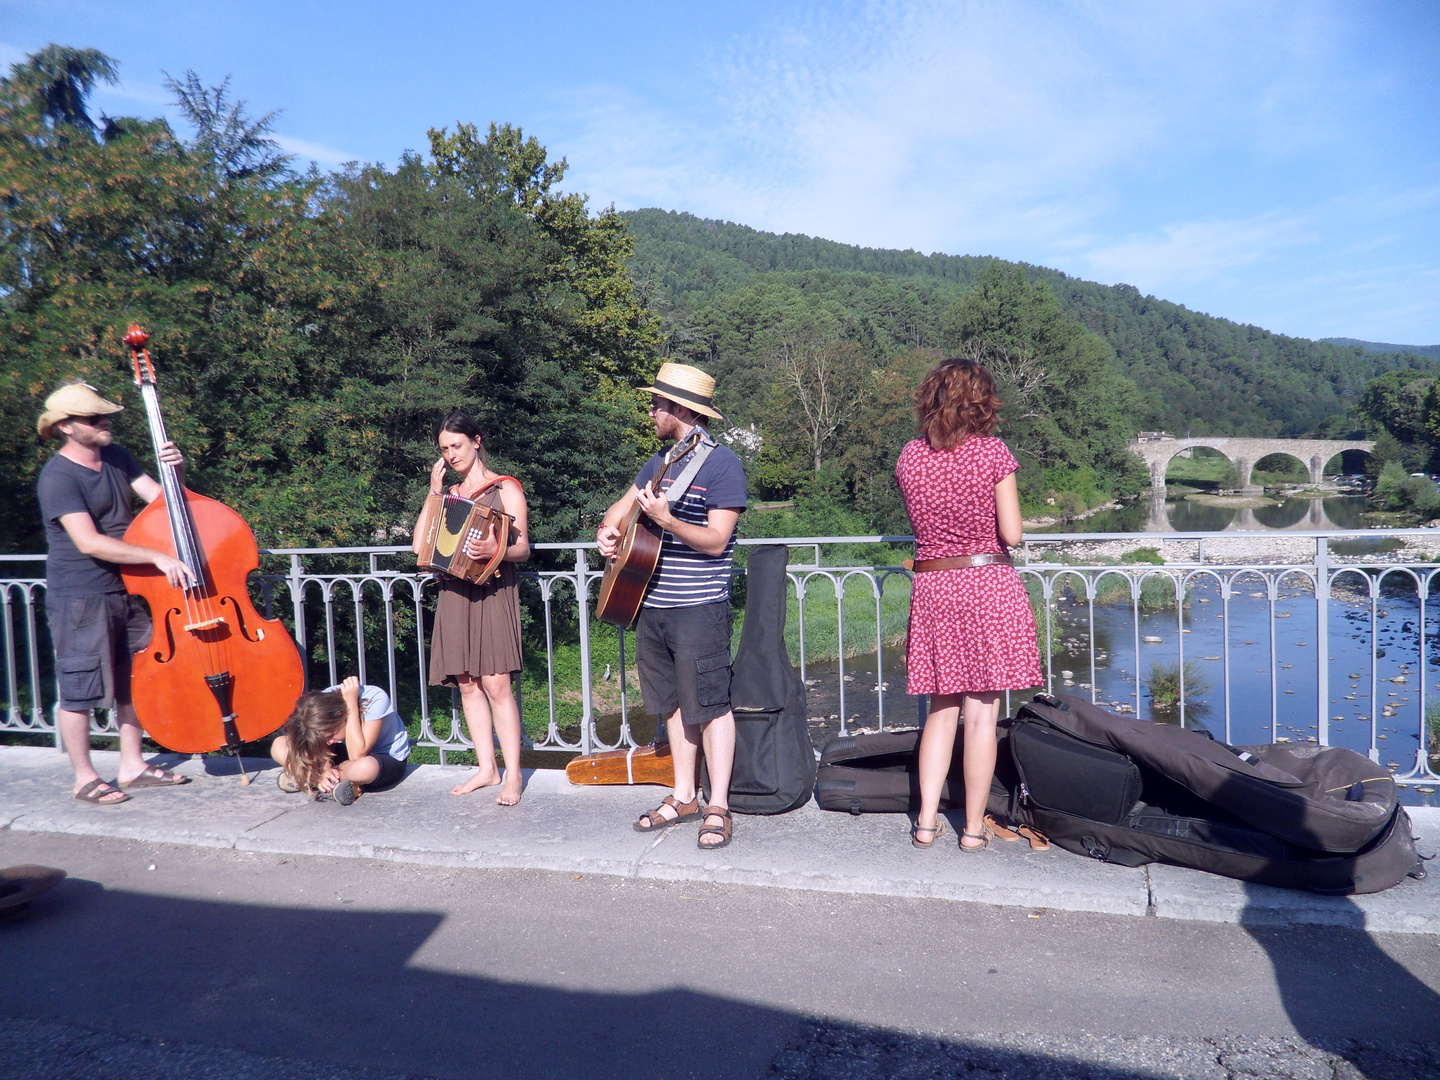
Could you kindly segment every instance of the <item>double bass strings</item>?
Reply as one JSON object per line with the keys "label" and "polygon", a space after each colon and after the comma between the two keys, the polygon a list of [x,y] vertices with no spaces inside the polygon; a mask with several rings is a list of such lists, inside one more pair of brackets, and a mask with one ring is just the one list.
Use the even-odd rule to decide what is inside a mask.
{"label": "double bass strings", "polygon": [[140,384],[145,406],[176,554],[196,578],[194,583],[188,583],[180,590],[185,604],[186,625],[196,629],[186,630],[200,644],[205,675],[218,675],[232,671],[229,633],[207,634],[223,622],[223,615],[217,608],[209,586],[206,561],[196,535],[194,523],[184,491],[174,467],[160,461],[160,449],[168,440],[159,406],[157,389],[150,370],[148,378]]}

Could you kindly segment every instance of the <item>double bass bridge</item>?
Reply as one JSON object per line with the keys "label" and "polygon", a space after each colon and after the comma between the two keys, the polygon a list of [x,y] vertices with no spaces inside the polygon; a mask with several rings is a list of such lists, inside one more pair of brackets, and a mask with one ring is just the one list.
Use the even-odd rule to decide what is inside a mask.
{"label": "double bass bridge", "polygon": [[211,618],[187,624],[182,627],[182,631],[193,633],[217,629],[226,625],[226,620],[223,616],[217,615]]}

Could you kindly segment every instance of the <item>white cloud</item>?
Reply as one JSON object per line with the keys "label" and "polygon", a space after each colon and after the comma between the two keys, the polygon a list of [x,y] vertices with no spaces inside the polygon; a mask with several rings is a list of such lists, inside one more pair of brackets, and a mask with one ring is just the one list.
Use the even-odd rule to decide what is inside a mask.
{"label": "white cloud", "polygon": [[[558,122],[576,185],[621,208],[658,205],[777,231],[803,232],[851,243],[1004,256],[1132,284],[1196,307],[1301,333],[1317,310],[1283,299],[1274,281],[1309,278],[1315,269],[1370,252],[1376,281],[1390,280],[1384,267],[1414,261],[1416,220],[1433,213],[1430,189],[1339,195],[1352,181],[1331,165],[1351,153],[1380,165],[1372,116],[1392,80],[1347,54],[1356,16],[1342,5],[1229,3],[1163,6],[1076,0],[1044,4],[936,3],[840,3],[781,16],[697,61],[693,77],[666,98],[643,98],[612,85],[575,91]],[[1424,326],[1424,299],[1384,307]],[[1335,298],[1334,315],[1361,315],[1356,295]],[[1396,254],[1387,236],[1409,237],[1410,256]]]}
{"label": "white cloud", "polygon": [[1234,282],[1234,271],[1274,257],[1288,249],[1318,241],[1314,216],[1272,211],[1246,219],[1197,221],[1166,226],[1158,235],[1132,237],[1090,250],[1082,258],[1103,282],[1125,281],[1148,293],[1160,293],[1219,278]]}
{"label": "white cloud", "polygon": [[282,134],[276,133],[272,137],[286,153],[294,155],[303,162],[313,161],[323,166],[336,167],[358,159],[358,155],[313,142]]}

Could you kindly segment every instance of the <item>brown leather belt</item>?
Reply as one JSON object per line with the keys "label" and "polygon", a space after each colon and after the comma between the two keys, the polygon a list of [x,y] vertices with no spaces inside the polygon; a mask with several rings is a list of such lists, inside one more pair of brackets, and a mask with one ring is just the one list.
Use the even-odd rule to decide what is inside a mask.
{"label": "brown leather belt", "polygon": [[924,572],[966,568],[989,565],[1012,565],[1012,560],[1008,553],[998,553],[994,554],[981,554],[972,556],[922,560],[904,559],[901,564],[905,569],[914,572]]}

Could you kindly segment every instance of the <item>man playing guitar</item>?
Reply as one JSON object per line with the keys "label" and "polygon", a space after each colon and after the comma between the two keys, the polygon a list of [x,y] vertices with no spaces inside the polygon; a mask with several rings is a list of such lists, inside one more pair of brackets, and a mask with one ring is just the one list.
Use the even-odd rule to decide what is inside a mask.
{"label": "man playing guitar", "polygon": [[[620,526],[637,502],[644,514],[664,532],[659,564],[646,593],[636,623],[637,670],[645,703],[666,721],[674,764],[674,790],[657,808],[642,815],[633,827],[644,833],[702,817],[698,845],[703,851],[728,845],[733,827],[727,800],[735,746],[735,723],[730,704],[731,572],[736,525],[747,504],[747,481],[737,455],[709,437],[705,418],[721,418],[712,406],[714,380],[697,368],[665,362],[651,387],[650,416],[659,439],[679,441],[699,427],[702,438],[693,451],[669,465],[654,496],[648,487],[666,457],[662,451],[648,461],[625,496],[611,506],[595,536],[602,556],[612,557],[620,544]],[[711,786],[711,798],[702,816],[696,784],[697,753],[703,744]],[[670,499],[670,487],[697,454],[706,454],[683,492]]]}

